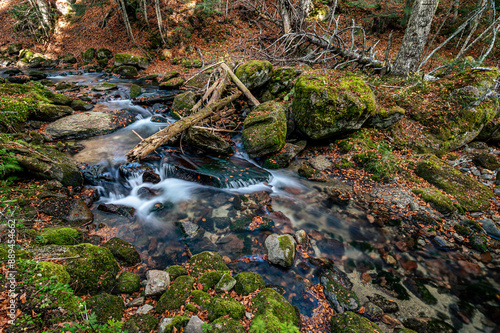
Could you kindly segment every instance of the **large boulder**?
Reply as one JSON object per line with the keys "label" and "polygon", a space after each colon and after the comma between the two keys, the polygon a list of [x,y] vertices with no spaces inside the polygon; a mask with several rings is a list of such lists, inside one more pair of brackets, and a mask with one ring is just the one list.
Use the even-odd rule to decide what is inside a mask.
{"label": "large boulder", "polygon": [[67,251],[64,253],[64,257],[69,258],[64,261],[65,266],[72,279],[72,284],[76,292],[81,294],[94,293],[101,291],[107,291],[117,284],[115,278],[119,270],[118,264],[109,249],[85,243],[76,246],[68,247]]}
{"label": "large boulder", "polygon": [[295,256],[296,248],[295,250],[296,243],[294,239],[291,235],[283,235],[271,234],[266,238],[265,243],[268,255],[268,259],[271,263],[285,267],[293,266]]}
{"label": "large boulder", "polygon": [[82,53],[82,57],[83,61],[88,62],[92,62],[96,54],[96,50],[93,48],[91,47]]}
{"label": "large boulder", "polygon": [[38,211],[48,215],[66,224],[76,227],[89,223],[93,220],[93,214],[84,202],[80,199],[67,198],[67,199],[54,198],[43,201],[37,208]]}
{"label": "large boulder", "polygon": [[280,103],[274,102],[266,102],[256,107],[245,119],[242,134],[243,143],[246,150],[250,157],[254,158],[277,152],[281,150],[285,144],[286,134],[286,113],[284,108]]}
{"label": "large boulder", "polygon": [[278,333],[283,331],[280,330],[283,324],[299,327],[300,320],[298,312],[284,297],[274,290],[269,288],[265,288],[256,297],[252,299],[253,303],[254,313],[255,316],[252,323],[251,329],[259,323],[264,326],[262,331],[270,333]]}
{"label": "large boulder", "polygon": [[58,119],[71,114],[74,112],[72,108],[68,106],[55,105],[46,103],[40,103],[37,109],[30,116],[31,119],[39,120],[49,122],[54,121]]}
{"label": "large boulder", "polygon": [[132,55],[123,53],[119,53],[114,55],[114,66],[118,67],[121,66],[125,65],[137,67],[135,68],[139,69],[147,69],[149,64],[148,60],[146,58],[139,56]]}
{"label": "large boulder", "polygon": [[[489,70],[473,70],[463,73],[458,73],[436,81],[428,82],[420,82],[406,89],[401,89],[399,93],[393,98],[397,105],[405,109],[409,123],[395,126],[393,136],[403,144],[424,152],[435,151],[445,152],[457,149],[474,140],[488,123],[495,118],[500,110],[500,100],[492,94],[488,94],[500,72],[496,69]],[[407,130],[409,125],[412,129],[412,135],[408,137]]]}
{"label": "large boulder", "polygon": [[113,53],[108,49],[104,48],[99,48],[96,52],[96,58],[99,60],[111,59],[113,57]]}
{"label": "large boulder", "polygon": [[217,155],[228,155],[234,152],[230,143],[213,133],[209,129],[195,128],[191,128],[185,133],[187,134],[183,137],[188,147],[201,150],[207,153]]}
{"label": "large boulder", "polygon": [[265,86],[265,90],[260,98],[261,101],[265,102],[282,96],[289,92],[293,87],[295,78],[301,73],[293,68],[279,68],[273,70],[270,75],[270,79]]}
{"label": "large boulder", "polygon": [[83,240],[83,235],[81,231],[75,228],[52,228],[48,228],[39,233],[34,242],[43,245],[55,244],[56,245],[75,245],[81,243]]}
{"label": "large boulder", "polygon": [[128,266],[132,266],[141,262],[141,259],[139,254],[135,248],[132,244],[117,237],[111,239],[102,246],[109,249],[115,258],[121,265]]}
{"label": "large boulder", "polygon": [[190,258],[188,264],[192,275],[196,276],[204,272],[209,271],[215,270],[222,271],[229,271],[229,269],[222,258],[219,254],[215,252],[206,251],[195,255]]}
{"label": "large boulder", "polygon": [[172,284],[169,288],[159,299],[155,309],[156,312],[161,314],[167,310],[174,310],[178,309],[186,303],[186,301],[191,294],[195,280],[193,277],[188,276],[184,275],[177,278]]}
{"label": "large boulder", "polygon": [[118,67],[113,70],[114,73],[119,75],[125,78],[133,78],[137,76],[138,74],[137,68],[133,66],[129,65],[123,65]]}
{"label": "large boulder", "polygon": [[272,64],[268,61],[252,60],[238,67],[235,73],[240,80],[248,89],[253,90],[261,87],[269,81],[271,77],[270,74],[273,68]]}
{"label": "large boulder", "polygon": [[80,186],[83,184],[83,177],[80,171],[73,161],[63,153],[59,152],[55,148],[46,146],[33,146],[21,141],[7,141],[3,143],[0,142],[0,148],[12,153],[20,166],[29,174],[44,179],[60,181],[63,185]]}
{"label": "large boulder", "polygon": [[361,78],[350,73],[331,71],[313,71],[301,75],[296,81],[292,107],[297,128],[311,139],[317,140],[330,138],[342,134],[358,130],[375,111],[376,105],[374,93]]}
{"label": "large boulder", "polygon": [[122,319],[125,308],[124,302],[120,297],[112,295],[105,293],[103,293],[92,297],[86,300],[86,306],[92,313],[96,315],[97,322],[102,325],[112,319],[119,321]]}
{"label": "large boulder", "polygon": [[19,53],[22,49],[22,44],[17,42],[15,43],[10,44],[8,48],[7,49],[7,53],[10,55],[18,55]]}
{"label": "large boulder", "polygon": [[174,118],[179,119],[182,117],[188,116],[190,115],[190,111],[196,103],[196,97],[195,93],[191,91],[186,92],[182,93],[175,96],[170,112]]}
{"label": "large boulder", "polygon": [[492,190],[468,176],[446,163],[433,156],[426,156],[424,161],[420,162],[417,166],[416,170],[416,174],[447,193],[453,196],[465,210],[473,212],[487,210],[490,206],[489,198],[494,196]]}

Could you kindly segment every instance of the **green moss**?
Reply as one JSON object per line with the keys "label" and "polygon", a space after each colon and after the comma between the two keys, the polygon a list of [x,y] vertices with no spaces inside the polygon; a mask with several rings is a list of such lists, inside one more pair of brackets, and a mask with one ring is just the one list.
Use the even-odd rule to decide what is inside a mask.
{"label": "green moss", "polygon": [[295,90],[292,107],[298,129],[314,140],[325,139],[341,133],[356,130],[375,112],[376,108],[375,96],[367,84],[360,78],[351,73],[343,74],[331,70],[325,74],[321,71],[315,71],[301,75],[295,85]]}
{"label": "green moss", "polygon": [[144,69],[148,67],[149,63],[147,59],[143,57],[139,56],[131,55],[129,54],[119,53],[114,55],[114,65],[117,66],[128,65],[138,67]]}
{"label": "green moss", "polygon": [[427,288],[422,282],[418,281],[416,281],[416,283],[418,290],[419,297],[427,304],[432,305],[436,305],[438,301],[437,300],[430,292]]}
{"label": "green moss", "polygon": [[441,213],[446,214],[450,214],[456,211],[456,208],[453,203],[448,197],[444,195],[439,191],[435,189],[429,188],[421,188],[419,189],[413,189],[412,192],[417,195],[421,196],[423,200],[431,204],[431,206]]}
{"label": "green moss", "polygon": [[229,271],[229,269],[222,258],[219,253],[214,252],[206,251],[195,255],[191,257],[187,264],[191,270],[191,274],[194,276],[197,276],[204,272],[213,270],[224,271]]}
{"label": "green moss", "polygon": [[187,271],[183,266],[177,265],[173,265],[164,270],[169,273],[170,278],[172,281],[176,279],[177,277],[185,275],[188,275]]}
{"label": "green moss", "polygon": [[190,115],[190,111],[196,103],[196,95],[191,91],[187,91],[187,92],[176,95],[173,102],[172,106],[170,110],[171,113],[174,118],[179,119],[182,117]]}
{"label": "green moss", "polygon": [[159,88],[161,90],[172,90],[177,89],[182,86],[185,82],[185,79],[181,77],[174,77],[176,78],[172,78],[165,82],[160,83]]}
{"label": "green moss", "polygon": [[142,92],[142,90],[140,86],[133,84],[132,84],[130,88],[130,92],[129,95],[131,99],[138,97]]}
{"label": "green moss", "polygon": [[118,276],[117,280],[117,284],[115,290],[119,292],[120,293],[125,293],[130,294],[139,290],[140,288],[140,277],[138,274],[129,272],[123,272]]}
{"label": "green moss", "polygon": [[190,316],[186,315],[181,315],[183,316],[177,316],[173,317],[173,321],[169,324],[165,326],[165,328],[164,332],[166,333],[170,333],[174,332],[174,327],[176,330],[176,332],[179,332],[181,328],[185,327],[189,321],[190,320]]}
{"label": "green moss", "polygon": [[246,296],[256,291],[264,288],[265,286],[264,280],[260,274],[252,272],[243,272],[238,274],[235,278],[236,280],[236,284],[234,288],[239,295]]}
{"label": "green moss", "polygon": [[493,192],[489,188],[469,177],[463,174],[459,171],[446,163],[432,156],[428,156],[425,160],[417,165],[416,174],[447,193],[455,197],[462,207],[468,211],[482,211],[489,208],[490,204],[489,198],[493,196]]}
{"label": "green moss", "polygon": [[248,89],[252,90],[260,87],[266,83],[270,79],[270,75],[269,75],[273,68],[271,63],[269,61],[253,60],[238,67],[235,73],[236,75]]}
{"label": "green moss", "polygon": [[272,333],[276,332],[276,333],[280,332],[280,328],[281,324],[290,323],[296,326],[299,326],[299,317],[294,307],[289,303],[288,303],[284,297],[272,289],[266,288],[261,291],[256,297],[252,299],[254,311],[254,322],[260,320],[265,323],[265,332]]}
{"label": "green moss", "polygon": [[209,331],[211,332],[209,333],[245,333],[246,331],[243,325],[237,320],[225,317],[220,317],[213,322],[213,329]]}
{"label": "green moss", "polygon": [[467,237],[470,235],[471,231],[471,229],[463,225],[458,224],[458,225],[453,226],[454,230],[460,235],[466,237]]}
{"label": "green moss", "polygon": [[123,301],[120,297],[103,293],[92,297],[86,300],[86,306],[92,313],[96,315],[98,323],[102,324],[107,322],[108,320],[113,319],[119,321],[122,319],[123,313],[125,309],[125,306]]}
{"label": "green moss", "polygon": [[491,154],[490,154],[485,153],[474,156],[472,160],[475,164],[482,167],[493,171],[499,168],[500,164],[497,159],[495,155]]}
{"label": "green moss", "polygon": [[174,281],[166,292],[162,294],[156,306],[155,311],[160,314],[168,310],[175,310],[180,308],[186,301],[191,294],[195,280],[195,279],[189,276],[180,276]]}
{"label": "green moss", "polygon": [[91,47],[82,53],[82,57],[83,61],[90,62],[92,62],[96,54],[96,50],[93,48]]}
{"label": "green moss", "polygon": [[383,333],[382,329],[377,325],[369,320],[354,313],[350,311],[348,311],[331,317],[331,333],[352,333],[354,332],[359,333]]}
{"label": "green moss", "polygon": [[99,48],[96,53],[96,56],[98,60],[101,60],[110,59],[113,57],[113,53],[108,49],[104,48]]}
{"label": "green moss", "polygon": [[115,278],[118,272],[119,268],[118,264],[109,249],[84,243],[76,246],[69,247],[67,252],[65,253],[65,257],[79,257],[65,260],[65,266],[71,277],[71,283],[77,293],[94,293],[99,291],[111,289],[115,284]]}
{"label": "green moss", "polygon": [[382,271],[377,274],[377,278],[372,283],[383,285],[383,287],[388,289],[396,293],[398,299],[406,300],[411,299],[406,289],[400,283],[401,279],[398,277],[386,271]]}
{"label": "green moss", "polygon": [[279,248],[283,251],[285,258],[285,262],[287,267],[292,266],[294,261],[295,253],[294,248],[295,250],[295,244],[292,242],[291,237],[287,236],[288,235],[284,235],[279,237]]}
{"label": "green moss", "polygon": [[83,236],[82,232],[77,229],[71,228],[49,228],[41,232],[38,237],[36,237],[35,241],[37,244],[46,245],[52,244],[59,245],[75,245],[81,243],[83,240]]}
{"label": "green moss", "polygon": [[142,262],[139,254],[135,248],[132,244],[121,239],[115,237],[110,240],[103,245],[103,247],[108,248],[119,263],[123,265],[132,266],[136,264]]}
{"label": "green moss", "polygon": [[333,304],[336,311],[341,312],[347,310],[356,310],[360,306],[360,302],[358,296],[353,291],[349,290],[342,285],[337,281],[337,277],[333,278],[330,274],[326,274],[321,277],[321,283],[324,288],[324,292],[328,300]]}
{"label": "green moss", "polygon": [[245,313],[245,306],[239,302],[232,299],[215,298],[211,300],[211,301],[208,307],[208,320],[213,321],[218,318],[228,315],[232,318],[237,320],[242,319]]}
{"label": "green moss", "polygon": [[122,328],[123,332],[134,333],[146,332],[150,332],[156,330],[158,326],[159,322],[157,318],[150,314],[135,314],[125,322]]}
{"label": "green moss", "polygon": [[194,290],[192,291],[191,292],[191,297],[192,295],[191,301],[196,304],[205,309],[209,303],[212,297],[206,292],[199,290]]}
{"label": "green moss", "polygon": [[206,293],[209,289],[213,289],[215,286],[226,272],[227,271],[208,271],[201,275],[197,281],[197,283],[202,285],[203,289]]}
{"label": "green moss", "polygon": [[55,276],[57,281],[63,284],[69,284],[70,282],[70,276],[66,269],[61,265],[52,262],[42,261],[40,263],[39,261],[40,272],[44,278],[51,278]]}
{"label": "green moss", "polygon": [[474,249],[480,252],[484,252],[488,251],[488,241],[486,237],[482,234],[475,233],[470,237],[469,242],[470,246]]}
{"label": "green moss", "polygon": [[300,176],[305,178],[309,180],[318,181],[326,181],[326,179],[322,172],[311,167],[310,165],[306,164],[302,164],[298,171],[298,173]]}

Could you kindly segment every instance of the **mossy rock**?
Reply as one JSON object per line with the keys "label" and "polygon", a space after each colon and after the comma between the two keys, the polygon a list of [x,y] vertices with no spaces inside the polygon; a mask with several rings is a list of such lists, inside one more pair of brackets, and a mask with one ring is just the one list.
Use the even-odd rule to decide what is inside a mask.
{"label": "mossy rock", "polygon": [[446,196],[436,189],[432,188],[420,188],[418,189],[413,189],[412,192],[417,195],[420,195],[424,201],[429,203],[432,207],[438,211],[443,214],[450,214],[456,211],[457,209],[451,200]]}
{"label": "mossy rock", "polygon": [[59,105],[64,105],[69,106],[71,105],[73,101],[70,97],[63,94],[57,93],[55,93],[51,96],[47,96],[47,99],[54,104]]}
{"label": "mossy rock", "polygon": [[139,290],[140,288],[140,277],[138,274],[129,272],[123,272],[119,276],[118,275],[116,288],[114,290],[118,292],[119,293],[125,293],[130,294]]}
{"label": "mossy rock", "polygon": [[369,320],[356,314],[356,313],[349,311],[343,313],[332,316],[331,321],[331,333],[352,333],[354,332],[359,333],[383,333],[382,329],[377,325]]}
{"label": "mossy rock", "polygon": [[176,330],[176,332],[179,332],[181,328],[185,327],[188,323],[190,319],[190,316],[186,315],[181,315],[183,316],[176,316],[172,318],[167,318],[168,322],[166,325],[162,325],[162,323],[160,323],[160,330],[163,330],[164,333],[170,333],[174,332],[174,327]]}
{"label": "mossy rock", "polygon": [[39,234],[37,238],[35,239],[35,243],[43,245],[55,244],[56,245],[75,245],[81,243],[83,240],[83,235],[81,231],[77,229],[73,228],[47,228]]}
{"label": "mossy rock", "polygon": [[230,272],[225,272],[218,282],[217,283],[214,288],[216,292],[224,292],[232,290],[236,283],[236,281],[230,274]]}
{"label": "mossy rock", "polygon": [[22,49],[22,44],[17,42],[13,43],[11,43],[7,49],[7,54],[12,55],[19,55],[19,54]]}
{"label": "mossy rock", "polygon": [[185,82],[185,79],[181,77],[174,77],[165,82],[160,83],[159,85],[159,89],[162,90],[173,90],[177,89],[182,86]]}
{"label": "mossy rock", "polygon": [[260,100],[264,102],[277,98],[282,96],[288,92],[293,88],[295,78],[300,75],[300,71],[298,71],[292,68],[277,68],[272,71],[270,75],[270,79],[266,84],[264,93],[261,96]]}
{"label": "mossy rock", "polygon": [[123,66],[116,67],[113,71],[114,73],[119,75],[124,78],[135,78],[138,74],[137,68],[133,66],[127,65],[121,65]]}
{"label": "mossy rock", "polygon": [[219,282],[222,277],[227,271],[207,271],[198,278],[197,283],[201,285],[203,289],[202,290],[206,293],[209,289],[213,289],[218,282]]}
{"label": "mossy rock", "polygon": [[65,116],[72,114],[75,111],[69,106],[56,105],[45,103],[40,103],[37,108],[34,112],[30,114],[30,118],[33,119],[48,122],[54,121]]}
{"label": "mossy rock", "polygon": [[200,306],[202,309],[206,309],[212,298],[208,293],[201,290],[195,290],[191,291],[191,301],[196,304]]}
{"label": "mossy rock", "polygon": [[287,129],[286,124],[287,122],[285,108],[279,103],[270,101],[259,105],[247,116],[244,122],[242,134],[243,144],[250,157],[254,158],[264,156],[268,154],[275,153],[281,150],[285,144]]}
{"label": "mossy rock", "polygon": [[280,332],[280,326],[284,324],[292,324],[298,327],[300,326],[300,320],[298,312],[284,297],[274,290],[269,288],[265,288],[257,296],[252,299],[254,311],[254,322],[259,321],[263,321],[265,324],[265,332],[271,333]]}
{"label": "mossy rock", "polygon": [[420,318],[409,318],[402,320],[404,327],[412,329],[417,332],[432,333],[453,333],[457,332],[454,328],[445,322],[439,319],[433,318]]}
{"label": "mossy rock", "polygon": [[455,197],[455,198],[465,210],[473,212],[487,210],[490,206],[489,198],[493,196],[493,192],[487,187],[468,176],[463,174],[458,170],[446,163],[433,156],[427,156],[424,161],[418,164],[416,170],[416,174],[447,193]]}
{"label": "mossy rock", "polygon": [[264,280],[260,274],[252,272],[243,272],[238,274],[235,278],[236,282],[234,289],[239,295],[246,296],[256,291],[264,288],[265,286]]}
{"label": "mossy rock", "polygon": [[311,139],[317,140],[330,138],[336,135],[347,133],[360,129],[367,119],[374,114],[377,108],[374,94],[367,84],[359,77],[351,73],[330,71],[326,74],[322,71],[314,71],[301,75],[296,81],[292,107],[293,113],[297,127],[304,134]]}
{"label": "mossy rock", "polygon": [[157,318],[152,315],[148,313],[149,314],[135,314],[126,321],[123,326],[122,329],[123,332],[134,333],[149,332],[154,331],[158,328],[159,322]]}
{"label": "mossy rock", "polygon": [[147,59],[143,57],[123,53],[119,53],[114,55],[114,66],[118,67],[124,65],[133,66],[139,69],[147,69],[149,63]]}
{"label": "mossy rock", "polygon": [[[231,144],[219,136],[215,134],[209,129],[196,128],[190,127],[185,133],[183,137],[183,142],[186,141],[186,146],[194,150],[198,149],[209,154],[225,156],[232,154],[233,150]],[[171,110],[172,114],[174,112]]]}
{"label": "mossy rock", "polygon": [[298,174],[306,179],[313,181],[323,182],[327,181],[327,179],[325,175],[320,171],[315,169],[308,164],[304,163],[305,164],[302,164],[298,170]]}
{"label": "mossy rock", "polygon": [[177,265],[174,265],[170,266],[164,271],[168,272],[171,280],[174,281],[177,277],[185,275],[188,275],[188,273],[184,266]]}
{"label": "mossy rock", "polygon": [[252,60],[238,67],[235,73],[240,80],[249,90],[253,90],[262,86],[269,81],[271,77],[270,74],[273,68],[272,64],[268,61]]}
{"label": "mossy rock", "polygon": [[354,311],[358,309],[360,305],[360,301],[357,295],[352,291],[348,289],[338,282],[335,275],[327,274],[321,275],[321,283],[324,289],[324,292],[327,299],[333,306],[336,312],[341,313],[345,311]]}
{"label": "mossy rock", "polygon": [[386,109],[378,106],[376,111],[367,121],[364,125],[366,127],[371,127],[379,129],[383,129],[387,128],[391,126],[400,120],[405,116],[405,110],[400,107],[397,106]]}
{"label": "mossy rock", "polygon": [[377,278],[373,282],[374,284],[378,284],[382,286],[386,289],[396,294],[397,299],[406,300],[410,299],[410,295],[408,293],[406,289],[401,283],[401,279],[397,276],[386,271],[382,271],[377,274]]}
{"label": "mossy rock", "polygon": [[113,53],[108,49],[104,48],[99,48],[96,53],[96,58],[99,60],[106,60],[110,59],[113,57]]}
{"label": "mossy rock", "polygon": [[103,293],[92,297],[86,300],[86,306],[90,311],[92,313],[96,315],[98,323],[103,324],[108,322],[108,320],[115,319],[113,320],[121,321],[125,309],[125,305],[123,301],[120,297]]}
{"label": "mossy rock", "polygon": [[129,94],[129,98],[132,99],[138,97],[142,92],[142,91],[141,87],[135,84],[132,84],[130,88]]}
{"label": "mossy rock", "polygon": [[231,299],[217,298],[213,298],[208,306],[208,320],[213,321],[218,318],[228,315],[232,318],[237,320],[242,319],[245,313],[245,306],[238,301]]}
{"label": "mossy rock", "polygon": [[500,164],[496,156],[492,154],[483,153],[478,155],[474,156],[472,160],[476,165],[493,171],[499,168],[500,168]]}
{"label": "mossy rock", "polygon": [[83,61],[88,62],[92,62],[94,58],[96,55],[96,50],[93,48],[91,47],[82,53],[82,57]]}
{"label": "mossy rock", "polygon": [[73,100],[71,103],[71,108],[76,111],[88,111],[92,109],[93,108],[92,104],[86,103],[85,101],[78,99],[77,100]]}
{"label": "mossy rock", "polygon": [[76,64],[77,62],[76,58],[74,56],[70,55],[68,55],[64,56],[61,60],[61,63],[66,64]]}
{"label": "mossy rock", "polygon": [[196,103],[196,97],[195,93],[191,91],[186,92],[182,93],[175,96],[170,112],[174,118],[179,119],[182,117],[189,116],[192,108]]}
{"label": "mossy rock", "polygon": [[268,259],[271,263],[285,267],[289,267],[293,266],[295,257],[296,249],[296,243],[294,239],[291,235],[285,235],[271,234],[266,238],[265,242],[265,246],[267,250]]}
{"label": "mossy rock", "polygon": [[190,258],[188,262],[189,267],[192,276],[197,276],[204,272],[216,270],[221,271],[229,271],[229,269],[222,258],[219,253],[214,252],[206,251],[195,255]]}
{"label": "mossy rock", "polygon": [[64,266],[51,262],[45,261],[41,261],[39,262],[40,272],[44,278],[51,278],[55,276],[57,281],[60,283],[65,284],[69,284],[71,279],[69,274],[65,268]]}
{"label": "mossy rock", "polygon": [[180,276],[174,281],[166,292],[162,294],[156,306],[155,311],[160,314],[168,310],[174,310],[178,309],[185,304],[193,289],[193,285],[195,281],[195,279],[189,276]]}
{"label": "mossy rock", "polygon": [[118,88],[116,84],[107,82],[101,82],[94,86],[93,90],[98,91],[106,91],[113,90]]}
{"label": "mossy rock", "polygon": [[72,259],[66,259],[64,264],[71,277],[71,284],[75,291],[82,294],[89,293],[95,293],[101,291],[109,291],[116,283],[115,278],[119,270],[118,264],[109,249],[85,243],[70,247],[65,255],[67,257],[79,257]]}
{"label": "mossy rock", "polygon": [[237,320],[230,318],[225,317],[221,317],[212,322],[212,330],[209,331],[212,333],[243,333],[247,332],[242,324]]}
{"label": "mossy rock", "polygon": [[101,246],[108,248],[119,263],[126,266],[132,266],[141,262],[141,259],[139,254],[135,248],[132,244],[116,237],[111,239]]}
{"label": "mossy rock", "polygon": [[488,251],[488,241],[485,235],[477,233],[474,233],[469,239],[469,245],[474,249],[482,253]]}

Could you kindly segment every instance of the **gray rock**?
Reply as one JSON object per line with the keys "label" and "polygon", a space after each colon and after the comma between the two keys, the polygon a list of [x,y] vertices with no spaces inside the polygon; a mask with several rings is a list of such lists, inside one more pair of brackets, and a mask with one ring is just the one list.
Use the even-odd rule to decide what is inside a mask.
{"label": "gray rock", "polygon": [[242,65],[237,69],[235,73],[236,75],[248,89],[252,90],[258,88],[262,86],[270,80],[271,76],[270,74],[273,68],[272,64],[269,61],[253,60]]}
{"label": "gray rock", "polygon": [[143,305],[145,301],[145,297],[141,296],[140,296],[135,299],[129,302],[126,306],[127,308],[140,306]]}
{"label": "gray rock", "polygon": [[54,121],[65,116],[72,114],[75,111],[71,107],[67,106],[60,105],[56,105],[45,103],[39,103],[37,110],[30,115],[30,119],[45,121],[49,122],[50,121]]}
{"label": "gray rock", "polygon": [[118,67],[124,65],[133,66],[139,69],[147,69],[149,63],[147,59],[143,57],[122,53],[118,53],[120,54],[115,54],[114,59],[114,66]]}
{"label": "gray rock", "polygon": [[136,314],[145,314],[154,309],[154,307],[149,304],[145,304],[140,307],[139,307],[135,313]]}
{"label": "gray rock", "polygon": [[103,82],[101,82],[94,86],[93,90],[98,91],[107,91],[115,89],[117,89],[117,85],[113,83]]}
{"label": "gray rock", "polygon": [[346,274],[335,268],[329,270],[322,275],[320,279],[321,285],[323,286],[325,295],[327,299],[334,308],[336,312],[341,313],[348,311],[353,311],[360,307],[360,303],[359,299],[355,293],[351,291],[352,283],[348,278]]}
{"label": "gray rock", "polygon": [[304,230],[300,230],[296,232],[295,235],[294,234],[296,240],[299,245],[304,245],[308,243],[309,241],[309,239],[307,234]]}
{"label": "gray rock", "polygon": [[192,316],[184,329],[184,333],[202,333],[204,332],[202,328],[202,325],[205,323],[197,316]]}
{"label": "gray rock", "polygon": [[179,224],[183,233],[186,236],[184,237],[190,238],[196,235],[196,234],[200,228],[199,226],[191,222],[179,222]]}
{"label": "gray rock", "polygon": [[329,167],[333,164],[330,158],[327,157],[323,155],[318,155],[320,156],[313,157],[313,158],[309,160],[309,164],[315,169],[320,171],[325,169]]}
{"label": "gray rock", "polygon": [[149,270],[146,274],[147,280],[147,284],[145,288],[145,297],[159,295],[163,293],[167,289],[170,284],[170,277],[168,273],[164,271],[158,270]]}
{"label": "gray rock", "polygon": [[380,307],[371,302],[369,302],[364,305],[365,309],[365,310],[364,314],[368,316],[371,319],[378,319],[384,312]]}
{"label": "gray rock", "polygon": [[186,133],[182,140],[186,142],[188,147],[199,149],[205,152],[210,154],[221,155],[228,155],[234,152],[230,143],[213,133],[208,129],[194,128],[190,128]]}
{"label": "gray rock", "polygon": [[72,226],[80,226],[87,223],[91,222],[93,219],[93,214],[84,202],[80,199],[74,199],[51,199],[43,201],[37,208],[37,210],[51,216],[61,220],[66,223],[70,224]]}
{"label": "gray rock", "polygon": [[497,224],[493,221],[489,219],[485,218],[482,219],[478,221],[482,223],[482,227],[487,234],[492,237],[498,239],[500,239],[500,229]]}
{"label": "gray rock", "polygon": [[158,330],[158,333],[170,333],[165,331],[168,325],[174,322],[174,318],[163,318],[160,323]]}
{"label": "gray rock", "polygon": [[229,274],[225,273],[221,278],[217,284],[216,283],[215,290],[218,292],[230,291],[235,285],[237,281]]}
{"label": "gray rock", "polygon": [[178,119],[182,117],[188,116],[190,115],[190,111],[196,103],[196,96],[193,91],[189,91],[176,95],[172,104],[171,110],[170,111],[173,116]]}
{"label": "gray rock", "polygon": [[265,242],[265,246],[267,250],[268,254],[268,259],[271,263],[285,267],[289,267],[293,265],[295,256],[295,250],[296,243],[294,239],[291,235],[284,235],[272,234],[266,238]]}
{"label": "gray rock", "polygon": [[111,132],[119,128],[120,126],[111,113],[97,112],[85,112],[76,114],[62,118],[48,125],[46,129],[46,133],[51,136],[54,140],[63,138],[84,137],[103,134]]}

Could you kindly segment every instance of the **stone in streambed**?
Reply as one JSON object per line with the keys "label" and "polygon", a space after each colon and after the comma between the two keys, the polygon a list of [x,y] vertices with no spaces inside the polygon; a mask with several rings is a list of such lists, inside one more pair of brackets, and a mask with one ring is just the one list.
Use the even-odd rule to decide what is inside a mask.
{"label": "stone in streambed", "polygon": [[117,280],[117,284],[115,289],[117,293],[122,293],[131,294],[139,290],[140,288],[140,277],[138,274],[129,272],[123,272],[118,276]]}
{"label": "stone in streambed", "polygon": [[355,293],[351,291],[352,285],[346,274],[336,269],[332,270],[329,270],[322,275],[320,280],[323,287],[325,295],[327,299],[338,313],[342,313],[346,311],[354,311],[359,308],[360,304],[359,299]]}
{"label": "stone in streambed", "polygon": [[191,91],[186,92],[182,93],[175,96],[170,111],[171,115],[176,119],[180,119],[181,117],[190,116],[190,111],[196,103],[196,97],[195,93]]}
{"label": "stone in streambed", "polygon": [[94,86],[93,90],[98,91],[106,91],[113,90],[118,88],[116,84],[112,83],[104,82],[100,83],[98,83],[98,84]]}
{"label": "stone in streambed", "polygon": [[234,289],[239,295],[246,296],[256,291],[256,290],[263,289],[265,286],[264,280],[260,274],[252,272],[243,272],[238,274],[235,278],[236,282]]}
{"label": "stone in streambed", "polygon": [[263,322],[265,327],[263,331],[271,333],[277,333],[281,332],[281,326],[284,324],[299,327],[300,321],[298,310],[291,305],[284,297],[274,290],[269,288],[265,288],[257,296],[253,298],[254,310],[254,317],[251,328],[255,328],[257,322]]}
{"label": "stone in streambed", "polygon": [[111,239],[101,246],[109,249],[117,261],[121,264],[127,266],[132,266],[141,262],[141,259],[139,254],[135,248],[132,244],[116,237]]}
{"label": "stone in streambed", "polygon": [[274,169],[285,168],[289,166],[291,162],[299,153],[305,149],[307,143],[304,139],[304,141],[300,141],[295,144],[290,143],[286,143],[281,150],[274,154],[266,158],[262,166],[267,169]]}
{"label": "stone in streambed", "polygon": [[73,100],[71,103],[71,108],[76,111],[88,111],[92,109],[93,107],[93,105],[85,102],[83,100],[79,100]]}
{"label": "stone in streambed", "polygon": [[132,99],[138,97],[142,92],[142,91],[141,87],[135,84],[132,84],[129,91],[129,98]]}
{"label": "stone in streambed", "polygon": [[223,271],[229,271],[229,269],[222,258],[219,253],[209,251],[205,251],[195,255],[190,258],[188,262],[193,276],[197,276],[201,273],[208,271],[216,270]]}
{"label": "stone in streambed", "polygon": [[44,201],[38,205],[37,210],[60,220],[64,223],[77,227],[90,222],[93,220],[93,214],[84,202],[80,199],[50,199]]}
{"label": "stone in streambed", "polygon": [[293,266],[295,255],[295,240],[292,236],[288,235],[282,235],[272,234],[266,238],[265,242],[265,246],[267,250],[268,255],[268,259],[271,263],[285,267]]}
{"label": "stone in streambed", "polygon": [[380,333],[384,332],[374,323],[365,318],[362,317],[351,311],[345,312],[331,317],[331,333],[348,333],[352,332],[361,333]]}
{"label": "stone in streambed", "polygon": [[135,209],[131,207],[120,205],[110,204],[100,203],[97,209],[101,211],[126,217],[130,219],[135,215]]}
{"label": "stone in streambed", "polygon": [[186,134],[183,138],[187,146],[191,148],[198,149],[210,154],[226,156],[232,154],[233,150],[230,143],[226,141],[217,135],[213,133],[208,129],[196,128],[191,128],[187,130]]}
{"label": "stone in streambed", "polygon": [[113,71],[114,73],[119,75],[121,77],[131,79],[131,78],[135,78],[138,74],[136,67],[132,66],[125,65],[115,68]]}
{"label": "stone in streambed", "polygon": [[54,121],[65,116],[72,114],[75,111],[71,107],[60,105],[56,105],[45,103],[39,103],[38,107],[30,116],[31,119],[39,120],[44,121],[51,122],[49,121]]}
{"label": "stone in streambed", "polygon": [[132,55],[123,53],[119,53],[114,55],[114,66],[118,67],[126,65],[131,66],[133,66],[138,69],[147,69],[149,64],[148,60],[146,58],[139,56]]}

